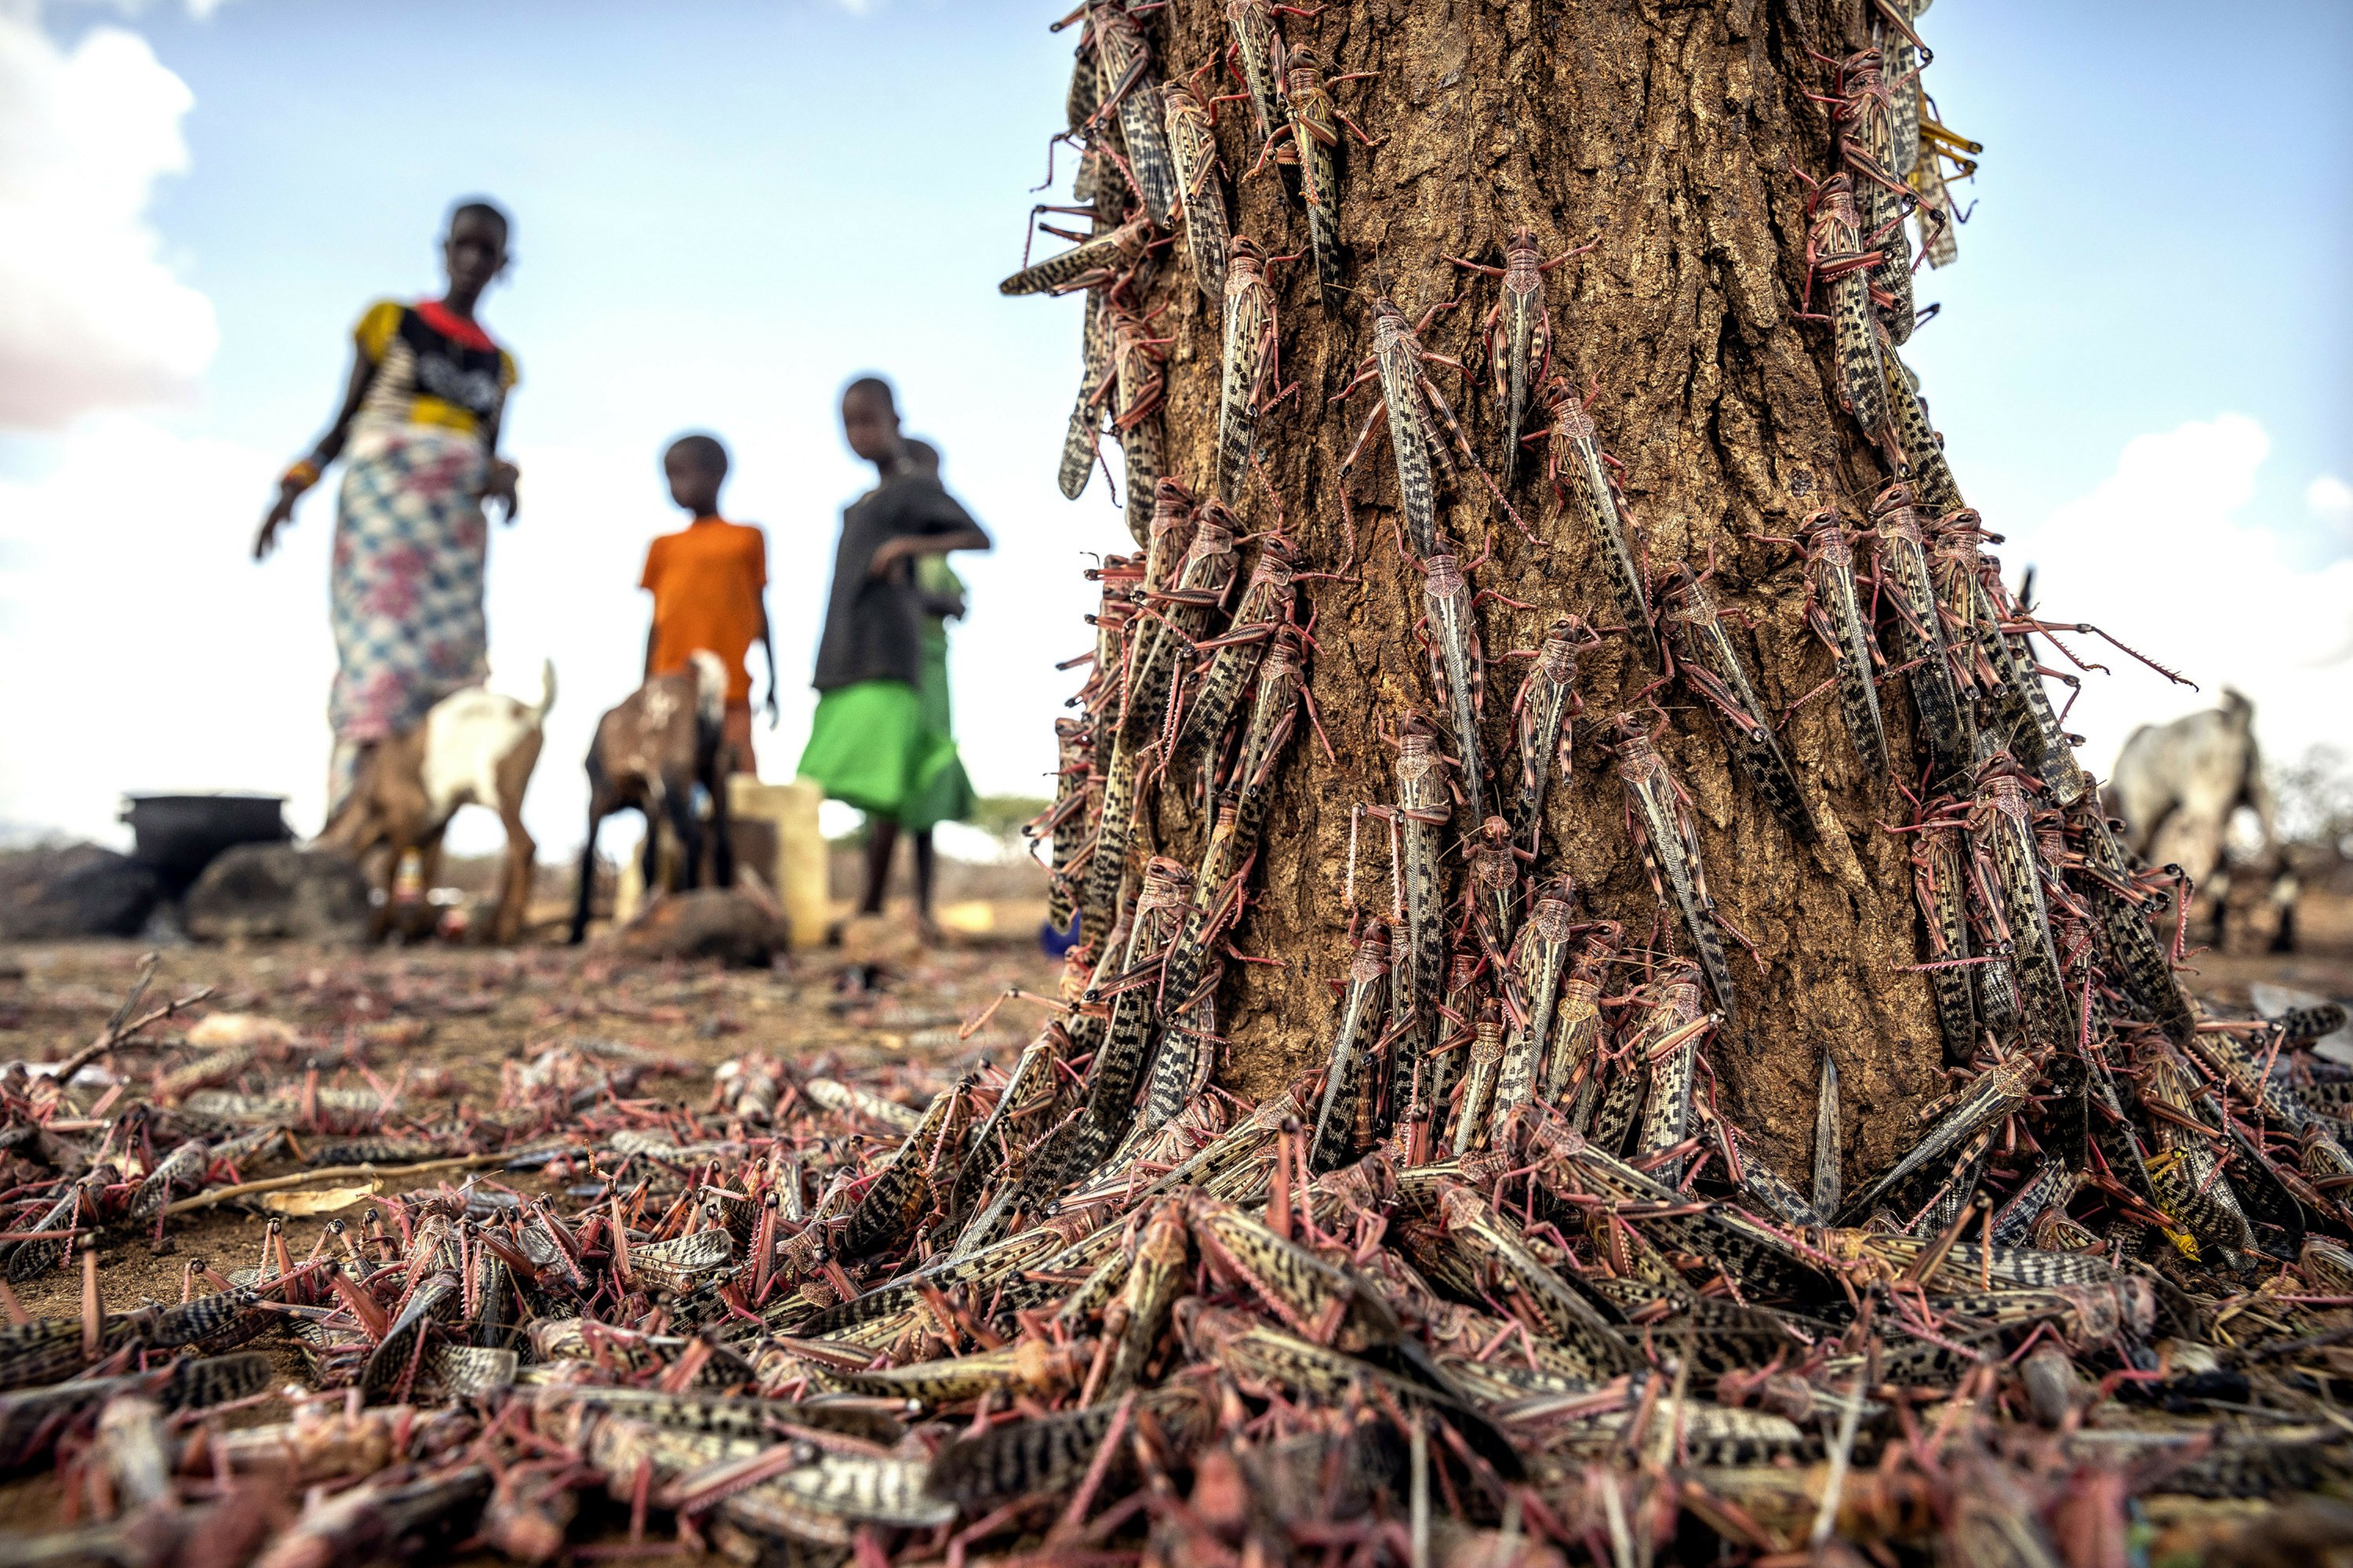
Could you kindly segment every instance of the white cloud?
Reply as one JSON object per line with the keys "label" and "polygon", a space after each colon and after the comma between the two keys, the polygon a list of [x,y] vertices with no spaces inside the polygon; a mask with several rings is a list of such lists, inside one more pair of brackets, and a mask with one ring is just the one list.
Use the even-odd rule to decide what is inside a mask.
{"label": "white cloud", "polygon": [[132,416],[87,419],[59,443],[57,466],[37,481],[0,482],[0,662],[13,673],[0,692],[0,816],[110,839],[117,795],[125,789],[239,788],[283,790],[296,795],[298,825],[313,826],[324,780],[323,705],[332,653],[322,616],[293,613],[288,602],[290,566],[322,596],[326,540],[314,529],[266,574],[244,557],[278,465],[271,457],[219,441],[183,439]]}
{"label": "white cloud", "polygon": [[2353,717],[2353,559],[2306,571],[2289,564],[2274,533],[2244,514],[2271,442],[2260,425],[2244,416],[2227,414],[2129,441],[2113,473],[2090,493],[2015,535],[2004,553],[2012,568],[2035,565],[2040,611],[2047,620],[2092,622],[2200,683],[2200,694],[2174,686],[2094,638],[2066,637],[2070,647],[2116,671],[2113,679],[2091,674],[2068,726],[2089,737],[2085,759],[2104,768],[2132,728],[2210,705],[2226,683],[2255,700],[2260,736],[2271,757],[2294,758],[2314,742],[2347,740]]}
{"label": "white cloud", "polygon": [[[64,0],[69,4],[111,11],[124,16],[136,16],[150,9],[149,0]],[[190,16],[199,21],[209,20],[228,0],[186,0],[183,7]],[[41,0],[0,0],[0,12],[12,11],[37,14],[41,7]]]}
{"label": "white cloud", "polygon": [[185,398],[216,346],[217,332],[210,302],[165,267],[146,213],[154,183],[189,164],[180,122],[195,101],[185,83],[158,62],[144,39],[114,26],[96,26],[66,49],[42,30],[35,7],[0,4],[0,426],[58,430],[89,410]]}
{"label": "white cloud", "polygon": [[2305,500],[2307,509],[2316,519],[2341,528],[2353,527],[2353,485],[2334,474],[2322,474],[2313,479],[2305,489]]}

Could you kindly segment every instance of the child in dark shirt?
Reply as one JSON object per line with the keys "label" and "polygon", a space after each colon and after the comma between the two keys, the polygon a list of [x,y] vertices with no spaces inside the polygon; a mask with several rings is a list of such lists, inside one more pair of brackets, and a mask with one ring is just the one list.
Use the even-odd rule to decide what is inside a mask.
{"label": "child in dark shirt", "polygon": [[[901,826],[957,756],[952,740],[926,723],[922,698],[923,599],[915,578],[917,557],[991,547],[990,538],[907,448],[890,385],[877,376],[853,381],[841,399],[844,433],[853,451],[877,467],[878,485],[846,509],[813,683],[821,696],[798,772],[869,816],[868,877],[860,914],[880,913]],[[929,822],[911,823],[916,837],[916,899],[921,918],[930,920],[933,886]]]}

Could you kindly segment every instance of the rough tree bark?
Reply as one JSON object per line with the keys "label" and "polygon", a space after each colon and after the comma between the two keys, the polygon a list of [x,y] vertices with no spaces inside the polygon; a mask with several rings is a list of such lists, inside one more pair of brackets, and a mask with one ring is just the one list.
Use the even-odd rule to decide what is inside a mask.
{"label": "rough tree bark", "polygon": [[[1805,627],[1806,580],[1785,547],[1758,542],[1831,503],[1855,521],[1889,475],[1838,396],[1828,327],[1798,318],[1807,231],[1800,169],[1821,175],[1833,164],[1823,63],[1868,43],[1868,7],[1857,0],[1679,5],[1518,0],[1349,0],[1280,25],[1337,71],[1371,73],[1333,92],[1377,148],[1344,137],[1337,207],[1351,292],[1336,313],[1320,302],[1313,262],[1276,267],[1283,376],[1301,386],[1261,427],[1261,457],[1308,568],[1345,569],[1340,463],[1378,387],[1331,403],[1371,347],[1374,294],[1391,296],[1411,318],[1440,300],[1464,299],[1424,340],[1439,353],[1463,354],[1497,287],[1447,263],[1449,254],[1497,262],[1508,230],[1531,225],[1547,255],[1595,243],[1546,279],[1557,365],[1585,388],[1652,570],[1715,562],[1717,599],[1747,620],[1732,633],[1765,699],[1778,711],[1830,677],[1829,655]],[[1778,725],[1822,836],[1800,845],[1734,766],[1720,727],[1677,685],[1658,694],[1672,719],[1660,750],[1691,795],[1705,872],[1720,908],[1756,943],[1757,959],[1732,948],[1741,1024],[1708,1047],[1725,1108],[1788,1174],[1810,1159],[1817,1075],[1827,1051],[1841,1071],[1849,1183],[1887,1166],[1921,1102],[1941,1088],[1939,1034],[1925,982],[1905,843],[1879,828],[1908,810],[1894,789],[1864,769],[1827,694]],[[1380,434],[1354,471],[1356,581],[1313,583],[1312,692],[1335,757],[1303,734],[1285,761],[1239,946],[1282,966],[1231,965],[1219,1002],[1230,1085],[1263,1096],[1323,1063],[1347,951],[1344,885],[1353,806],[1393,800],[1395,751],[1380,732],[1441,703],[1412,628],[1422,613],[1420,570],[1395,545],[1396,473]],[[1442,525],[1457,538],[1494,543],[1472,583],[1535,607],[1482,606],[1487,747],[1499,785],[1512,781],[1509,700],[1526,665],[1494,656],[1533,647],[1558,612],[1615,622],[1594,546],[1566,523],[1535,460],[1523,460],[1511,493],[1542,546],[1514,533],[1472,475],[1440,496]],[[1552,785],[1537,874],[1569,871],[1590,914],[1623,921],[1630,946],[1689,950],[1657,898],[1628,824],[1623,789],[1594,746],[1580,746],[1572,775]],[[1218,428],[1219,315],[1175,259],[1158,268],[1146,300],[1167,345],[1165,470],[1207,494]],[[1182,79],[1223,52],[1230,37],[1222,5],[1183,0],[1145,18],[1163,80]],[[1309,249],[1307,222],[1271,164],[1234,181],[1233,228],[1277,253]],[[1627,712],[1655,673],[1620,636],[1584,657],[1577,681],[1588,719]],[[1174,781],[1161,787],[1134,851],[1198,863],[1205,822]],[[1501,473],[1503,418],[1492,394],[1439,371],[1490,470]],[[1215,133],[1229,175],[1250,169],[1259,152],[1247,103],[1223,105]],[[1896,681],[1883,686],[1897,777],[1922,771],[1908,700]],[[1375,828],[1359,850],[1359,901],[1388,904],[1387,853]],[[1265,488],[1254,483],[1240,513],[1250,528],[1276,522]]]}

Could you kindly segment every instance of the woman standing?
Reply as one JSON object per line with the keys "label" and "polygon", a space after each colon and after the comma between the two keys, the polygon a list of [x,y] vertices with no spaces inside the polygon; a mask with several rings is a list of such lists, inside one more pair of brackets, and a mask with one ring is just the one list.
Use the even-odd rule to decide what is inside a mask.
{"label": "woman standing", "polygon": [[329,702],[334,746],[328,811],[331,821],[354,780],[366,748],[416,726],[441,696],[485,678],[484,568],[488,550],[484,500],[501,502],[511,524],[516,514],[516,468],[495,456],[505,399],[517,379],[515,364],[475,319],[480,295],[508,265],[509,218],[488,201],[471,200],[452,208],[442,249],[448,286],[443,299],[406,305],[386,299],[370,306],[354,329],[355,355],[341,409],[311,453],[289,468],[252,547],[257,561],[269,554],[300,498],[340,455],[345,458],[331,571],[332,618],[340,664]]}

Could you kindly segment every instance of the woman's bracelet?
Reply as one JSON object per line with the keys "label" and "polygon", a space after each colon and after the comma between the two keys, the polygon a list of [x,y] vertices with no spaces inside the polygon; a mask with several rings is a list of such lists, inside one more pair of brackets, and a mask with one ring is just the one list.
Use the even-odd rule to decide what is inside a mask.
{"label": "woman's bracelet", "polygon": [[306,457],[290,465],[281,477],[281,486],[290,486],[299,491],[307,491],[318,482],[322,473],[322,465],[313,458]]}

